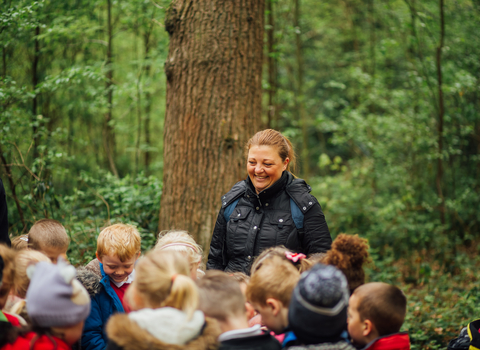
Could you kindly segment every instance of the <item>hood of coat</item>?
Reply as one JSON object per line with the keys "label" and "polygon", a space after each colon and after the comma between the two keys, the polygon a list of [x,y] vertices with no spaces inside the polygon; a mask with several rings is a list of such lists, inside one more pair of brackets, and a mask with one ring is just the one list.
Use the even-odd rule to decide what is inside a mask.
{"label": "hood of coat", "polygon": [[220,330],[217,322],[211,319],[205,317],[201,311],[196,311],[191,319],[188,319],[186,314],[179,310],[172,308],[167,307],[158,309],[144,309],[128,314],[118,314],[111,317],[106,327],[108,338],[124,350],[171,349],[175,350],[178,349],[216,349],[218,345],[217,339],[220,334]]}
{"label": "hood of coat", "polygon": [[91,297],[92,296],[99,293],[102,287],[100,283],[102,276],[97,274],[90,269],[84,267],[80,267],[76,269],[77,273],[77,279],[85,288]]}

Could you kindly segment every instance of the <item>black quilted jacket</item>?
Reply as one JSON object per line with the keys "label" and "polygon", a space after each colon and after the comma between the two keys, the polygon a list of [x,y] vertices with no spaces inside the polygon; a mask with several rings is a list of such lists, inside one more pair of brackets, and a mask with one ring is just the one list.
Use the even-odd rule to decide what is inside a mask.
{"label": "black quilted jacket", "polygon": [[[301,252],[307,255],[314,253],[324,252],[330,249],[332,240],[320,205],[314,196],[309,193],[311,189],[303,179],[295,179],[291,173],[284,171],[281,178],[274,184],[261,192],[257,195],[249,178],[239,182],[226,194],[222,198],[222,206],[218,215],[211,242],[207,265],[207,269],[216,269],[235,272],[240,271],[249,274],[250,267],[253,260],[263,250],[270,247],[282,245],[295,252]],[[290,197],[295,202],[304,215],[304,222],[303,232],[299,233],[292,218],[290,206]],[[227,222],[224,217],[224,211],[235,199],[240,199]]]}

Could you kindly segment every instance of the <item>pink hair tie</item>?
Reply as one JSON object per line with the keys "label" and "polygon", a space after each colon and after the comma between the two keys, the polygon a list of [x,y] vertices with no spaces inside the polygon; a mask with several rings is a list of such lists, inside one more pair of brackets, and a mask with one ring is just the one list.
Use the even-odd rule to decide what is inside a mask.
{"label": "pink hair tie", "polygon": [[197,253],[199,253],[198,250],[199,249],[191,244],[185,243],[171,243],[164,246],[157,248],[160,250],[162,250],[168,247],[177,246],[183,246],[188,247],[192,249]]}
{"label": "pink hair tie", "polygon": [[302,260],[306,258],[306,255],[305,255],[301,253],[294,253],[287,251],[285,254],[286,258],[294,263],[296,263],[300,260]]}

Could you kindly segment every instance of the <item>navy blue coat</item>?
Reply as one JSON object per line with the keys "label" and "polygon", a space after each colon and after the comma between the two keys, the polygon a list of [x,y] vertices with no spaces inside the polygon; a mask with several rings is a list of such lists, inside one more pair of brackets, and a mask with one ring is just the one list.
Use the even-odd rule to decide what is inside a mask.
{"label": "navy blue coat", "polygon": [[[81,348],[87,350],[102,350],[106,348],[108,341],[105,329],[108,318],[115,313],[119,312],[123,313],[124,309],[120,300],[114,290],[111,286],[109,277],[104,273],[103,266],[100,262],[100,268],[102,276],[97,289],[91,297],[91,311],[85,322],[84,328],[81,340]],[[84,281],[81,282],[85,285]]]}

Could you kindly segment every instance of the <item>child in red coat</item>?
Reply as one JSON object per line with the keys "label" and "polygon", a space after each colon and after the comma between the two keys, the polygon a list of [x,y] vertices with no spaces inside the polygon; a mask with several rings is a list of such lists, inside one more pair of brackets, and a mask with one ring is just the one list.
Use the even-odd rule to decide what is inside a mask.
{"label": "child in red coat", "polygon": [[406,313],[406,298],[402,291],[396,287],[385,283],[377,283],[364,284],[356,289],[350,298],[348,309],[348,331],[353,343],[358,347],[363,347],[363,350],[410,350],[410,341],[407,333],[398,333],[404,321]]}
{"label": "child in red coat", "polygon": [[31,330],[25,329],[8,329],[9,337],[3,345],[2,350],[19,349],[48,350],[69,350],[73,344],[77,342],[81,336],[84,322],[90,311],[90,298],[86,290],[75,278],[76,271],[74,267],[66,263],[60,256],[57,265],[42,261],[26,270],[31,280],[26,297],[28,301],[27,310],[33,326]]}

